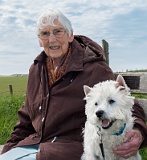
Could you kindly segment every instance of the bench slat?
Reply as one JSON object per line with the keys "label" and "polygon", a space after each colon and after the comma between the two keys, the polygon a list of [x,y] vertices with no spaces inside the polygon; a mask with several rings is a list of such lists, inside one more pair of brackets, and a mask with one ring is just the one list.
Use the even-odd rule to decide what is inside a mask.
{"label": "bench slat", "polygon": [[147,99],[142,99],[136,98],[139,104],[144,110],[145,114],[145,118],[147,122]]}
{"label": "bench slat", "polygon": [[[131,93],[134,93],[147,94],[147,72],[141,73],[133,73],[135,72],[131,73],[133,72],[129,73],[131,72],[128,72],[124,73],[120,73],[124,78],[127,84],[131,91]],[[116,77],[118,74],[115,74]]]}

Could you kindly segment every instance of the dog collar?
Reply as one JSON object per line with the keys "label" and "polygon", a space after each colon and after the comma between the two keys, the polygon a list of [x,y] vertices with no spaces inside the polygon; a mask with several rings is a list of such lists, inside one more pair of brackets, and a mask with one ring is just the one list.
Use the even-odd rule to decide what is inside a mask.
{"label": "dog collar", "polygon": [[118,136],[122,134],[126,126],[126,124],[125,122],[118,132],[114,133],[114,135]]}

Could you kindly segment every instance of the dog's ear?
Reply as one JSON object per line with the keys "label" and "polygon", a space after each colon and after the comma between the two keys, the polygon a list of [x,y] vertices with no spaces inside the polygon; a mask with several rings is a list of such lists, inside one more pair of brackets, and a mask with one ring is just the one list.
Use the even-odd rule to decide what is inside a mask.
{"label": "dog's ear", "polygon": [[123,77],[122,75],[121,77],[120,73],[117,77],[116,82],[118,82],[120,86],[123,86],[125,90],[129,91],[130,90],[125,81]]}
{"label": "dog's ear", "polygon": [[86,96],[90,93],[91,89],[89,86],[85,85],[83,86],[84,92]]}

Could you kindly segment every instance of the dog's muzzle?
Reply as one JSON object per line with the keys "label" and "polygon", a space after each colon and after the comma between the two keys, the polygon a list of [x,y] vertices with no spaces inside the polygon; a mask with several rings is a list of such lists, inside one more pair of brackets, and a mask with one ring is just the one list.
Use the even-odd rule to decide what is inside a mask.
{"label": "dog's muzzle", "polygon": [[107,129],[111,127],[116,120],[110,121],[109,119],[105,118],[105,112],[102,110],[100,110],[96,112],[96,116],[102,121],[102,127],[103,129]]}

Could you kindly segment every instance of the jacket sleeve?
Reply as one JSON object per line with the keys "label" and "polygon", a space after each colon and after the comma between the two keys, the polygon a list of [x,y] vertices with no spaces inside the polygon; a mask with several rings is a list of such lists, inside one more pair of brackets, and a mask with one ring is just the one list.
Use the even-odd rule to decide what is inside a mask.
{"label": "jacket sleeve", "polygon": [[100,64],[96,67],[95,68],[91,74],[89,82],[89,86],[93,87],[94,84],[104,81],[109,80],[115,80],[115,78],[114,74],[111,69],[112,68],[109,68],[105,62],[102,61],[98,63]]}
{"label": "jacket sleeve", "polygon": [[135,103],[133,109],[134,109],[133,114],[134,118],[135,116],[135,121],[134,128],[136,128],[141,132],[143,137],[143,141],[141,145],[141,148],[147,146],[147,135],[146,137],[147,133],[147,126],[145,122],[145,114],[143,108],[140,106],[139,105],[135,99]]}
{"label": "jacket sleeve", "polygon": [[10,137],[7,142],[4,146],[2,152],[3,153],[4,153],[11,149],[15,146],[22,140],[29,135],[35,132],[30,120],[30,119],[27,113],[24,105],[23,105],[18,112],[18,121],[16,125],[15,124],[14,129],[10,136]]}

